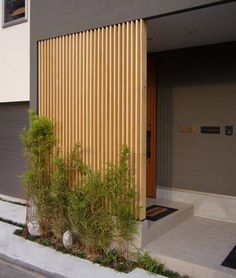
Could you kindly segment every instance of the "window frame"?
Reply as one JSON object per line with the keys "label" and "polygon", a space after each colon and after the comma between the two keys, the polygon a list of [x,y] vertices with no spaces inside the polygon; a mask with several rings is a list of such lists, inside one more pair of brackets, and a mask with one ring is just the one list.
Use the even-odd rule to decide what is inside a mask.
{"label": "window frame", "polygon": [[25,16],[21,18],[15,19],[11,21],[7,22],[5,22],[5,0],[0,1],[2,2],[2,28],[4,28],[16,25],[22,23],[27,22],[28,20],[28,0],[25,0]]}

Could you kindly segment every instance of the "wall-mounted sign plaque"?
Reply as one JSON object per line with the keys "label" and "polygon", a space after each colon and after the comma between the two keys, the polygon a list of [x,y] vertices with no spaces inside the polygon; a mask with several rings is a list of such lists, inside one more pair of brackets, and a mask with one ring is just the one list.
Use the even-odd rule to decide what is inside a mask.
{"label": "wall-mounted sign plaque", "polygon": [[196,133],[197,131],[197,127],[195,126],[191,126],[187,127],[181,127],[179,130],[180,133]]}
{"label": "wall-mounted sign plaque", "polygon": [[206,134],[220,134],[220,127],[218,126],[202,126],[201,129],[201,133]]}

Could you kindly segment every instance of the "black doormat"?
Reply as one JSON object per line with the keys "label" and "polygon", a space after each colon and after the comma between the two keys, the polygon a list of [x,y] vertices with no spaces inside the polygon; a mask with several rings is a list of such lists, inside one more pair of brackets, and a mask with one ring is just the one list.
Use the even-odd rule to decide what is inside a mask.
{"label": "black doormat", "polygon": [[146,219],[152,221],[156,221],[168,215],[177,211],[177,209],[166,207],[157,205],[153,205],[151,206],[146,208]]}
{"label": "black doormat", "polygon": [[226,258],[221,265],[229,268],[236,269],[236,246],[235,246]]}

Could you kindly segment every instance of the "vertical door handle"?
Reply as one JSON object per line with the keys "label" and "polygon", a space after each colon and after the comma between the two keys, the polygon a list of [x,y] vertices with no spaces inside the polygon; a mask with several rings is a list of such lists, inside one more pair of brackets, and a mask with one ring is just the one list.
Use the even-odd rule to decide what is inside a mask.
{"label": "vertical door handle", "polygon": [[147,151],[146,152],[147,158],[151,158],[151,130],[148,130],[147,133]]}

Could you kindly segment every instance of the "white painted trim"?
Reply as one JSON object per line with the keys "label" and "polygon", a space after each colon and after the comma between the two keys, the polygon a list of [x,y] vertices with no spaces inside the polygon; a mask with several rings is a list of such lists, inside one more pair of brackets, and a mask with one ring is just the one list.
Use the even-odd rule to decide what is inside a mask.
{"label": "white painted trim", "polygon": [[188,190],[184,189],[176,188],[161,186],[157,186],[157,192],[159,188],[160,189],[168,190],[172,191],[185,192],[185,193],[188,192],[188,193],[204,195],[210,196],[221,197],[225,198],[232,199],[236,200],[236,196],[234,196],[224,195],[211,193],[198,191]]}
{"label": "white painted trim", "polygon": [[166,200],[179,202],[192,204],[194,207],[194,215],[197,216],[209,218],[229,222],[236,223],[236,197],[232,196],[219,195],[202,192],[192,191],[180,189],[171,188],[167,187],[157,187],[157,194],[158,198]]}

